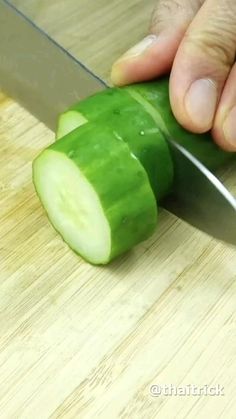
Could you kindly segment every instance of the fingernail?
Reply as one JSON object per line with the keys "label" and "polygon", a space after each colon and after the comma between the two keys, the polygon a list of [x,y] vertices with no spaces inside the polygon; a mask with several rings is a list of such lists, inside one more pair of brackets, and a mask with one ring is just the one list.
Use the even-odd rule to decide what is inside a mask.
{"label": "fingernail", "polygon": [[236,150],[236,107],[235,105],[226,118],[226,119],[223,125],[223,130],[225,137],[226,141]]}
{"label": "fingernail", "polygon": [[185,104],[186,110],[193,123],[197,126],[196,127],[202,130],[209,130],[212,126],[213,121],[216,109],[217,101],[218,98],[216,85],[212,80],[208,79],[199,79],[192,84],[187,93],[185,97]]}
{"label": "fingernail", "polygon": [[146,37],[140,42],[127,51],[120,59],[121,60],[128,58],[132,58],[140,55],[147,51],[150,47],[158,41],[158,37],[155,35],[150,35]]}
{"label": "fingernail", "polygon": [[111,80],[112,84],[116,86],[120,86],[123,85],[124,76],[122,71],[120,70],[119,65],[114,64],[112,68],[111,75]]}

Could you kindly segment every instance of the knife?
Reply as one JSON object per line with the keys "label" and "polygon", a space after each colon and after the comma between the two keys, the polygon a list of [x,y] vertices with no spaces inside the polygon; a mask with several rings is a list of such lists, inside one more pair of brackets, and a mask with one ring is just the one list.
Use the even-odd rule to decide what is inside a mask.
{"label": "knife", "polygon": [[[0,88],[14,98],[51,129],[55,130],[59,114],[76,102],[109,86],[108,85],[37,26],[14,6],[6,0],[0,0]],[[219,180],[196,158],[173,139],[167,138],[174,164],[175,179],[172,194],[162,202],[162,206],[185,221],[213,237],[236,246],[236,200]]]}

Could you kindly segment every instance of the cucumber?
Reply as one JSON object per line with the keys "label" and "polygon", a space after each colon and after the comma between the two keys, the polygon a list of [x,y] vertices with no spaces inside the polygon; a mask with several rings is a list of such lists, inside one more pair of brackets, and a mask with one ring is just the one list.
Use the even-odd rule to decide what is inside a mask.
{"label": "cucumber", "polygon": [[61,115],[58,126],[57,138],[61,138],[76,127],[95,121],[102,120],[106,122],[106,126],[110,127],[118,138],[122,138],[129,146],[132,153],[136,156],[143,166],[147,173],[153,190],[158,202],[170,191],[173,180],[173,167],[169,149],[164,136],[153,118],[140,103],[136,100],[124,89],[113,88],[90,97],[74,106],[68,111]]}
{"label": "cucumber", "polygon": [[157,125],[160,127],[164,134],[174,138],[177,142],[183,146],[204,164],[210,170],[214,171],[221,167],[235,156],[235,154],[223,151],[214,142],[210,133],[198,134],[191,133],[183,128],[176,120],[172,112],[169,99],[169,79],[167,77],[154,81],[132,85],[124,88],[151,114],[156,121]]}
{"label": "cucumber", "polygon": [[91,122],[99,119],[102,114],[107,113],[111,114],[113,110],[121,107],[126,106],[127,98],[120,89],[116,88],[110,89],[109,88],[97,94],[93,95],[74,105],[71,108],[60,115],[57,128],[56,137],[58,139],[63,137],[71,131],[76,128],[84,124],[89,121]]}
{"label": "cucumber", "polygon": [[174,175],[173,165],[165,136],[171,136],[191,152],[211,170],[215,170],[231,159],[235,154],[222,151],[214,143],[209,133],[200,135],[189,133],[178,124],[172,113],[169,100],[169,89],[168,78],[157,81],[138,84],[121,88],[108,89],[77,104],[61,115],[58,125],[57,140],[37,157],[33,164],[33,179],[36,190],[52,224],[68,245],[90,263],[97,264],[105,264],[147,238],[152,234],[157,224],[157,204],[171,191]]}
{"label": "cucumber", "polygon": [[157,224],[157,208],[156,201],[145,170],[136,157],[132,155],[127,145],[123,139],[119,139],[110,128],[100,123],[90,123],[74,130],[50,146],[39,155],[33,163],[33,179],[36,190],[52,224],[71,248],[92,264],[105,264],[143,240],[147,239],[153,232]]}
{"label": "cucumber", "polygon": [[110,126],[118,136],[122,137],[128,144],[132,152],[141,162],[147,173],[158,203],[170,192],[174,174],[172,162],[165,136],[172,137],[187,149],[209,169],[214,171],[230,160],[234,154],[221,150],[214,142],[210,133],[200,134],[193,134],[184,129],[176,120],[172,112],[169,99],[169,78],[165,77],[156,81],[146,82],[120,88],[108,89],[89,98],[75,105],[60,117],[59,121],[57,138],[64,135],[75,127],[98,120],[106,121],[106,125]]}

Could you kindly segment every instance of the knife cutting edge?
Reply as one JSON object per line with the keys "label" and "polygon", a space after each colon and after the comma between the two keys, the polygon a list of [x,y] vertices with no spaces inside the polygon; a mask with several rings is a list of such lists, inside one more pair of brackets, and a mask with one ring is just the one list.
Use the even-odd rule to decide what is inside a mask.
{"label": "knife cutting edge", "polygon": [[[58,115],[74,103],[107,87],[106,83],[93,73],[84,65],[33,23],[22,13],[6,0],[0,0],[0,87],[8,94],[18,101],[41,121],[51,129],[55,131]],[[220,240],[236,245],[236,200],[218,179],[207,169],[196,158],[173,139],[167,138],[174,164],[175,178],[173,192],[162,204],[165,208],[195,227]]]}

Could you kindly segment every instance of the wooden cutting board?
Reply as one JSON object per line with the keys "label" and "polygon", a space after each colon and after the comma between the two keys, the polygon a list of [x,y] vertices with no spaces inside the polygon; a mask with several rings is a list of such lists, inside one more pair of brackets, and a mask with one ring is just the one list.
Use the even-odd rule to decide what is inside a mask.
{"label": "wooden cutting board", "polygon": [[[0,99],[0,419],[71,418],[174,419],[219,418],[236,419],[236,250],[210,238],[163,211],[161,212],[159,229],[153,237],[105,268],[90,266],[70,251],[50,225],[36,196],[31,181],[31,163],[35,156],[53,140],[53,133],[10,99],[1,94]],[[79,54],[82,59],[102,76],[108,79],[111,63],[118,55],[145,34],[150,13],[155,1],[95,0],[75,2],[76,0],[31,1],[14,1],[74,54]],[[213,396],[207,395],[176,396],[172,394],[187,385],[199,386],[224,386],[224,395]],[[152,384],[169,387],[170,396],[152,397],[149,389]],[[223,177],[232,190],[236,193],[236,169],[230,167]]]}

